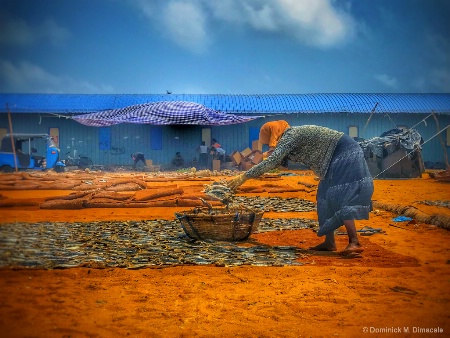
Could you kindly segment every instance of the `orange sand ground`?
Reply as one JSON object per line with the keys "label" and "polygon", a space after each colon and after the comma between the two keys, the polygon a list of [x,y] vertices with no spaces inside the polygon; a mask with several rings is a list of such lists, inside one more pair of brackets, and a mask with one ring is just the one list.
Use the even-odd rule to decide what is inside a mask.
{"label": "orange sand ground", "polygon": [[[336,253],[319,253],[306,250],[322,241],[312,230],[278,231],[251,235],[251,242],[272,245],[294,245],[301,249],[299,260],[306,265],[293,267],[252,267],[184,266],[135,270],[78,268],[52,270],[6,269],[0,270],[0,337],[306,337],[429,337],[450,337],[450,231],[424,223],[411,224],[392,222],[397,215],[379,208],[373,212],[370,220],[358,221],[357,229],[367,226],[383,229],[385,233],[359,237],[365,250],[361,257],[347,259]],[[190,208],[128,208],[68,210],[44,210],[33,207],[0,208],[2,222],[174,219],[174,212]],[[450,216],[450,209],[423,205],[416,202],[427,200],[450,200],[449,184],[439,182],[425,174],[420,179],[398,180],[375,180],[374,201],[391,204],[416,207],[424,213]],[[272,183],[300,188],[299,181],[317,184],[309,172],[295,172],[303,176],[285,176],[280,180],[249,180],[244,186]],[[5,198],[39,198],[67,194],[71,191],[29,190],[10,191],[3,189],[0,193]],[[315,212],[280,213],[268,212],[263,217],[272,218],[293,217],[316,219]],[[315,200],[315,189],[308,191],[271,194],[271,196],[296,197]],[[208,184],[210,180],[193,182],[189,180],[147,184],[187,186]],[[338,250],[345,249],[347,237],[340,234],[337,238]],[[423,333],[425,329],[443,331],[439,333]]]}

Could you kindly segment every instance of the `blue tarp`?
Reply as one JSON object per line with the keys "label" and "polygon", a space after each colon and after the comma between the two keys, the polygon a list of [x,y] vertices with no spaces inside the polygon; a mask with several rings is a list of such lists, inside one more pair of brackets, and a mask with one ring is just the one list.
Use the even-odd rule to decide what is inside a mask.
{"label": "blue tarp", "polygon": [[158,125],[227,125],[247,122],[262,116],[247,116],[227,114],[206,107],[198,103],[181,101],[164,101],[162,102],[157,102],[134,105],[123,108],[85,114],[73,116],[72,118],[82,124],[89,126],[103,127],[123,123],[147,124]]}

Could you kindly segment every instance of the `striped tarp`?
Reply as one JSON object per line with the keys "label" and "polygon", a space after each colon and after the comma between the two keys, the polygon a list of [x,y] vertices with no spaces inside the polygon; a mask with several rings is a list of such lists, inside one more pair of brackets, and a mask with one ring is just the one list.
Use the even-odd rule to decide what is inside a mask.
{"label": "striped tarp", "polygon": [[162,102],[157,102],[133,105],[123,108],[85,114],[73,116],[72,118],[82,124],[89,126],[103,127],[123,123],[147,124],[160,125],[228,125],[246,122],[262,116],[244,116],[240,115],[226,114],[197,103],[181,101],[164,101]]}

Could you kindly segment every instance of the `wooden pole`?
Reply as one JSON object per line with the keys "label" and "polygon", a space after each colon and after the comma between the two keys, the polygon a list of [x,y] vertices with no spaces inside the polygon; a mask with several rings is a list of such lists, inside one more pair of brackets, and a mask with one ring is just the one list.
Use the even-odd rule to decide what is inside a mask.
{"label": "wooden pole", "polygon": [[361,131],[361,136],[363,135],[366,129],[378,105],[378,103],[377,101],[373,109],[372,110],[370,115],[364,127],[362,133]]}
{"label": "wooden pole", "polygon": [[8,104],[6,102],[6,109],[7,107],[9,125],[11,142],[13,153],[14,160],[15,172],[18,172],[18,168],[16,155],[14,138],[13,136],[12,121],[10,112]]}
{"label": "wooden pole", "polygon": [[439,122],[436,115],[435,114],[433,110],[432,112],[433,116],[436,123],[436,126],[440,142],[443,149],[445,162],[446,168],[448,171],[450,168],[449,161],[445,144],[443,139],[440,133],[441,133]]}

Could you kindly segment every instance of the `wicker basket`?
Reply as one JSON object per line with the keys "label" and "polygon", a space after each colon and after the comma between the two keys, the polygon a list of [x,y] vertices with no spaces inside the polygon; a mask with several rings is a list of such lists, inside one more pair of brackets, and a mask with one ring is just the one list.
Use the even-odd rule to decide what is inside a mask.
{"label": "wicker basket", "polygon": [[174,213],[180,222],[183,229],[189,238],[203,240],[208,239],[222,241],[239,241],[247,239],[257,228],[265,211],[257,211],[242,207],[229,210],[225,208],[196,208],[188,212],[180,213]]}

